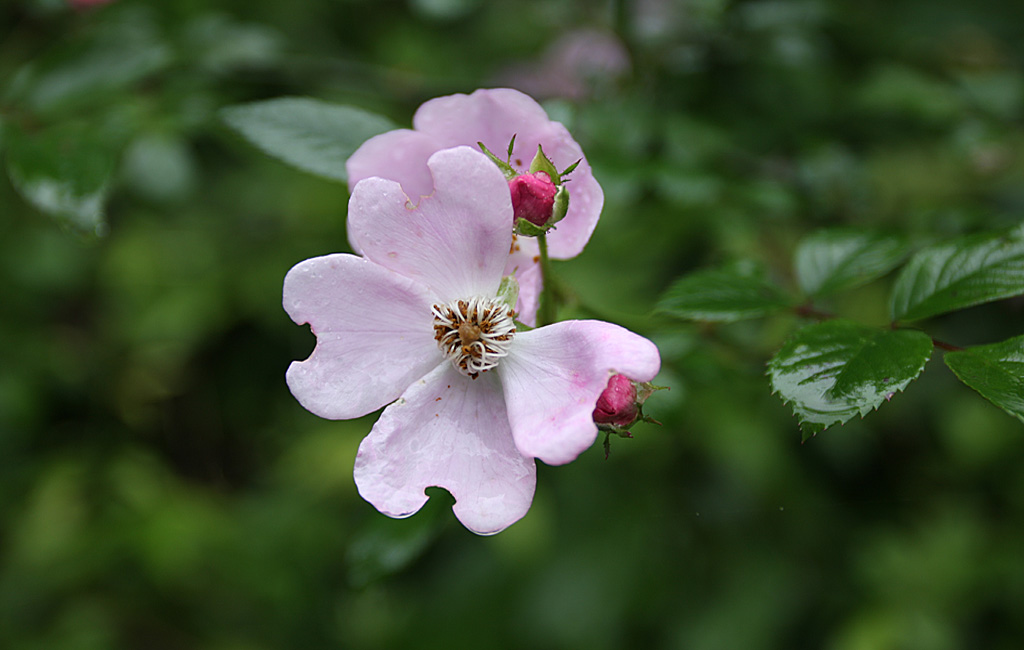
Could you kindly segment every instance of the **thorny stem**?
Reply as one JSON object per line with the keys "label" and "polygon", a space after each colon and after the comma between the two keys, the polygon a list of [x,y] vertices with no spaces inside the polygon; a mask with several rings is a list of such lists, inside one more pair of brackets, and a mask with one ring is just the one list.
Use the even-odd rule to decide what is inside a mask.
{"label": "thorny stem", "polygon": [[827,312],[823,312],[816,309],[809,303],[805,303],[794,308],[796,314],[802,317],[815,319],[820,321],[834,319],[835,315]]}
{"label": "thorny stem", "polygon": [[553,278],[550,272],[550,263],[546,238],[546,233],[541,233],[537,238],[540,253],[539,258],[542,283],[542,289],[539,301],[537,320],[538,327],[554,323],[555,298],[553,284]]}
{"label": "thorny stem", "polygon": [[932,342],[935,347],[941,349],[945,351],[960,351],[964,349],[964,348],[951,344],[945,342],[934,338],[932,338]]}

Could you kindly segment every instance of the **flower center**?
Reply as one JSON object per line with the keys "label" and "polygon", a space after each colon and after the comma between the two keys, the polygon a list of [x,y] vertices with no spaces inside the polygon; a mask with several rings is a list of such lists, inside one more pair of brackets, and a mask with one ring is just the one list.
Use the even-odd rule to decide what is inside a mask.
{"label": "flower center", "polygon": [[500,359],[506,356],[515,333],[514,312],[501,298],[486,298],[477,296],[464,300],[456,300],[443,304],[433,305],[435,339],[440,350],[460,372],[474,379],[481,373],[496,367]]}

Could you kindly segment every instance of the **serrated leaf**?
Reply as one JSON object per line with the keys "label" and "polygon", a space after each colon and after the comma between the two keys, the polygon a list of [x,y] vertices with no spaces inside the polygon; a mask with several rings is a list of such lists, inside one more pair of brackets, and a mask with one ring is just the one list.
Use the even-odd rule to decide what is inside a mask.
{"label": "serrated leaf", "polygon": [[221,114],[225,122],[266,153],[303,170],[329,179],[347,182],[346,160],[368,138],[396,128],[387,118],[355,107],[333,104],[310,98],[286,97],[223,108]]}
{"label": "serrated leaf", "polygon": [[773,391],[792,407],[801,424],[805,439],[835,424],[842,424],[858,414],[862,417],[902,390],[921,373],[934,347],[927,334],[914,330],[879,329],[844,320],[831,320],[810,325],[796,332],[770,361],[768,373]]}
{"label": "serrated leaf", "polygon": [[797,279],[802,290],[807,296],[822,296],[859,286],[884,275],[897,266],[906,255],[908,246],[904,238],[893,234],[888,234],[837,229],[820,231],[805,238],[797,247],[794,262]]}
{"label": "serrated leaf", "polygon": [[24,198],[36,208],[84,232],[101,235],[105,227],[105,200],[115,166],[117,153],[114,143],[91,124],[74,122],[26,133],[9,126],[6,130],[7,168],[13,185]]}
{"label": "serrated leaf", "polygon": [[913,321],[1024,293],[1024,225],[1003,233],[970,236],[923,250],[911,258],[898,277],[892,293],[891,312],[894,320]]}
{"label": "serrated leaf", "polygon": [[729,322],[758,317],[790,307],[793,303],[781,289],[755,273],[746,273],[737,269],[699,271],[679,278],[663,295],[658,306],[659,311],[683,319],[700,321]]}
{"label": "serrated leaf", "polygon": [[987,345],[971,347],[964,350],[948,352],[944,355],[944,361],[960,380],[997,406],[1024,422],[1024,336],[1019,336],[1003,342]]}

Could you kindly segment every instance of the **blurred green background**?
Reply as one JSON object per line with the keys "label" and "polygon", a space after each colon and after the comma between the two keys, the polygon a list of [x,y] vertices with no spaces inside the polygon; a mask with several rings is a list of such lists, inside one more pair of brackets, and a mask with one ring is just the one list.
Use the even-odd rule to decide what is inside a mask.
{"label": "blurred green background", "polygon": [[[538,648],[825,649],[840,650],[1017,648],[1024,637],[1024,429],[956,380],[935,355],[920,379],[878,412],[801,443],[796,421],[766,385],[765,362],[797,323],[793,318],[702,328],[651,315],[659,294],[681,272],[750,259],[786,283],[795,242],[820,226],[870,226],[905,232],[919,242],[1010,225],[1024,218],[1024,9],[1019,0],[638,0],[634,2],[433,0],[153,0],[71,9],[61,0],[24,0],[0,7],[0,140],[10,172],[0,182],[0,647],[18,649]],[[579,140],[607,194],[603,218],[586,252],[554,268],[578,295],[562,316],[599,314],[655,339],[665,366],[647,411],[664,426],[638,426],[634,440],[614,439],[607,462],[599,443],[567,467],[539,467],[537,497],[527,517],[494,538],[479,538],[460,527],[442,490],[411,520],[388,520],[358,497],[351,478],[355,449],[376,418],[330,423],[303,410],[284,386],[284,368],[312,351],[313,336],[290,321],[280,307],[282,277],[299,260],[345,249],[345,186],[305,174],[265,156],[223,125],[216,112],[224,105],[299,94],[378,111],[402,125],[430,97],[507,84],[532,93]],[[94,202],[55,221],[19,194],[16,155],[76,173]],[[928,322],[929,333],[959,345],[989,343],[1022,333],[1024,302],[1010,299]],[[888,278],[823,306],[871,325],[886,323]]]}

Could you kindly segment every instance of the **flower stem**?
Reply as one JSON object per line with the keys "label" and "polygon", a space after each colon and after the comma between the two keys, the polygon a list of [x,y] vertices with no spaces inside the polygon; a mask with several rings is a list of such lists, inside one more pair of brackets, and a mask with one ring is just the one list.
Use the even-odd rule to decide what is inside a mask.
{"label": "flower stem", "polygon": [[550,263],[546,238],[546,233],[541,233],[537,237],[540,252],[539,261],[542,280],[542,289],[539,301],[537,320],[538,327],[554,323],[555,308],[554,279],[551,273]]}

